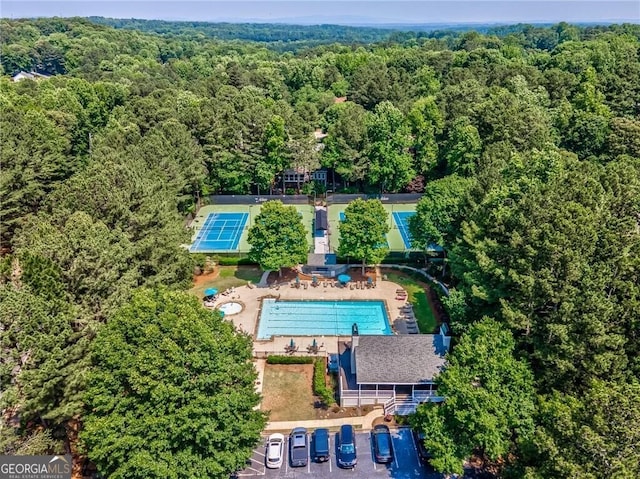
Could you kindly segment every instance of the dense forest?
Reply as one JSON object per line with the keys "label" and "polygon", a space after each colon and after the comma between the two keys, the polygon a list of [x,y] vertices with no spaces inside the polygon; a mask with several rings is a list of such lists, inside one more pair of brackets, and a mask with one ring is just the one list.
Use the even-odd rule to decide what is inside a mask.
{"label": "dense forest", "polygon": [[[500,27],[488,32],[405,32],[320,28],[311,34],[301,26],[289,46],[279,27],[230,26],[226,29],[161,22],[125,22],[58,19],[0,21],[0,63],[0,204],[2,255],[0,266],[0,316],[1,452],[28,454],[72,451],[87,456],[112,477],[131,477],[115,452],[130,449],[136,464],[144,464],[149,446],[189,462],[213,450],[220,454],[189,474],[222,478],[245,462],[265,418],[253,414],[253,372],[233,366],[250,355],[250,341],[208,316],[182,292],[190,283],[195,260],[182,246],[190,241],[183,219],[206,194],[278,191],[281,172],[292,167],[329,169],[338,189],[345,191],[424,193],[411,226],[416,248],[435,242],[445,247],[451,295],[444,300],[457,343],[438,382],[448,399],[443,407],[423,407],[412,421],[427,431],[436,469],[457,473],[472,454],[502,478],[631,478],[640,477],[640,83],[640,25],[581,27],[570,25]],[[165,410],[165,396],[153,394],[164,380],[158,370],[178,379],[195,364],[206,365],[213,347],[221,369],[203,372],[214,378],[219,395],[205,398],[208,385],[177,384],[174,392],[186,402],[201,401],[217,412],[200,425],[203,437],[179,429],[179,440],[120,437],[123,424],[101,422],[100,410],[126,410],[142,437],[152,428],[154,412],[165,417],[163,428],[178,431],[181,417],[197,415],[194,409]],[[12,74],[32,70],[52,77],[46,80],[11,82]],[[141,470],[141,477],[170,477],[174,466],[169,459],[162,470]],[[188,328],[171,325],[178,312],[191,320]],[[234,449],[217,450],[222,437],[235,438]],[[131,370],[140,371],[135,383],[119,382]],[[313,135],[318,128],[327,134],[320,149]],[[186,359],[175,352],[180,346],[191,351]],[[203,330],[216,330],[227,346]],[[322,192],[316,183],[300,189]]]}

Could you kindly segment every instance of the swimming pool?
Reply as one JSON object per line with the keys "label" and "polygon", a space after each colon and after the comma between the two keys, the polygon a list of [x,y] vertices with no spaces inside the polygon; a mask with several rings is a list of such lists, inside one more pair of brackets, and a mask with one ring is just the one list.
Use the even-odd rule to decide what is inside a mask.
{"label": "swimming pool", "polygon": [[352,324],[357,323],[359,335],[392,335],[384,301],[279,301],[272,299],[265,299],[262,303],[262,310],[260,316],[257,339],[262,340],[269,339],[273,336],[350,336],[352,332]]}

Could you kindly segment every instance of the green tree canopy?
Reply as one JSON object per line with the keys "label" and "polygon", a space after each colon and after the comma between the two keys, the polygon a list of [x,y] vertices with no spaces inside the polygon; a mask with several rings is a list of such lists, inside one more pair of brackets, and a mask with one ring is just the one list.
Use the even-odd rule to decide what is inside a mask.
{"label": "green tree canopy", "polygon": [[422,196],[416,208],[416,214],[410,218],[409,225],[413,242],[412,247],[424,250],[431,244],[435,244],[445,247],[451,247],[461,220],[467,198],[474,183],[471,179],[460,177],[454,174],[428,183]]}
{"label": "green tree canopy", "polygon": [[86,452],[102,474],[112,478],[181,478],[204,477],[227,479],[230,473],[244,466],[258,440],[265,423],[264,414],[254,408],[260,402],[253,386],[257,375],[251,362],[251,338],[235,332],[231,323],[223,321],[219,313],[207,311],[191,294],[156,289],[138,291],[127,305],[118,311],[99,332],[92,346],[92,367],[86,399],[86,412],[81,440]]}
{"label": "green tree canopy", "polygon": [[451,473],[462,473],[463,462],[474,453],[489,461],[497,461],[506,457],[518,442],[531,437],[534,427],[534,399],[533,376],[528,364],[514,356],[515,342],[511,333],[493,319],[484,318],[463,335],[448,358],[448,363],[444,371],[437,376],[438,393],[446,398],[444,404],[424,403],[411,419],[413,426],[426,433],[425,445],[433,455],[431,463],[438,471]]}
{"label": "green tree canopy", "polygon": [[338,255],[362,260],[362,271],[364,275],[365,265],[378,263],[389,253],[385,235],[389,232],[389,215],[380,201],[375,199],[368,200],[356,199],[347,206],[344,212],[345,219],[339,224],[340,240],[338,251]]}
{"label": "green tree canopy", "polygon": [[448,134],[448,140],[445,149],[445,157],[448,171],[463,176],[472,176],[475,172],[482,148],[482,143],[477,128],[470,123],[467,117],[457,118]]}
{"label": "green tree canopy", "polygon": [[[5,410],[10,410],[25,422],[33,421],[55,430],[82,411],[82,393],[84,389],[84,379],[88,366],[87,350],[90,338],[77,308],[69,307],[59,311],[60,302],[35,294],[28,284],[17,286],[11,283],[0,286],[0,327],[2,331],[2,346],[0,350],[0,381],[3,385],[0,406]],[[42,260],[38,263],[42,265],[47,263]]]}
{"label": "green tree canopy", "polygon": [[[324,141],[324,148],[322,152],[324,165],[331,168],[348,181],[364,180],[367,163],[363,153],[365,148],[366,140],[366,119],[368,114],[362,106],[352,102],[338,103],[325,111],[327,137]],[[335,176],[333,179],[335,184]]]}
{"label": "green tree canopy", "polygon": [[407,185],[415,175],[412,164],[412,159],[408,152],[410,144],[410,131],[406,123],[404,116],[401,111],[389,102],[385,101],[377,105],[367,124],[367,138],[368,142],[366,152],[369,162],[367,179],[370,184],[381,185],[383,191],[397,192]]}
{"label": "green tree canopy", "polygon": [[442,114],[435,101],[435,97],[424,97],[417,100],[410,110],[407,118],[410,126],[414,144],[414,169],[420,174],[429,174],[437,167],[438,151],[437,136],[442,133],[444,123]]}
{"label": "green tree canopy", "polygon": [[640,385],[635,379],[630,383],[595,380],[581,397],[555,392],[541,397],[537,421],[539,425],[535,435],[527,446],[521,463],[511,469],[509,477],[524,477],[528,479],[559,479],[569,477],[580,479],[605,478],[634,478],[640,476],[640,463],[638,459],[638,445],[640,441]]}
{"label": "green tree canopy", "polygon": [[285,267],[292,267],[305,262],[309,251],[308,234],[302,223],[302,219],[295,206],[285,206],[278,200],[265,202],[248,233],[248,241],[251,246],[250,258],[261,266],[265,270],[280,270]]}

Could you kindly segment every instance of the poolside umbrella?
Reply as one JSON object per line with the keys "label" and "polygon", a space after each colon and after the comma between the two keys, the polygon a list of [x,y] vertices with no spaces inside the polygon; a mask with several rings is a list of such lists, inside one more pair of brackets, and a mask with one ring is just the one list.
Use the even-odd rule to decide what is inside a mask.
{"label": "poolside umbrella", "polygon": [[300,281],[299,277],[296,277],[295,282],[297,284],[301,283],[300,282]]}
{"label": "poolside umbrella", "polygon": [[217,294],[218,292],[218,290],[214,288],[207,288],[204,293],[205,297],[213,296]]}
{"label": "poolside umbrella", "polygon": [[351,279],[352,278],[348,275],[346,274],[342,274],[338,276],[338,281],[342,283],[346,283],[350,281]]}
{"label": "poolside umbrella", "polygon": [[316,284],[318,281],[316,276],[314,276],[316,275],[312,276],[312,280],[313,284]]}
{"label": "poolside umbrella", "polygon": [[295,343],[293,338],[291,338],[289,345],[289,347],[293,349],[294,347],[295,349]]}
{"label": "poolside umbrella", "polygon": [[317,348],[317,342],[315,338],[314,338],[312,343],[312,347],[315,348]]}

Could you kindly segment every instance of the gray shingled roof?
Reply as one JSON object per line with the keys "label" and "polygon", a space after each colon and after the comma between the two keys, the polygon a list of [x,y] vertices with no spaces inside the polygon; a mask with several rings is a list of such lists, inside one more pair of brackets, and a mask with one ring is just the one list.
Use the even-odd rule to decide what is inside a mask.
{"label": "gray shingled roof", "polygon": [[440,335],[403,335],[381,336],[360,336],[355,350],[356,368],[356,383],[361,384],[416,384],[431,381],[436,374],[440,372],[445,362],[444,356],[447,351]]}

